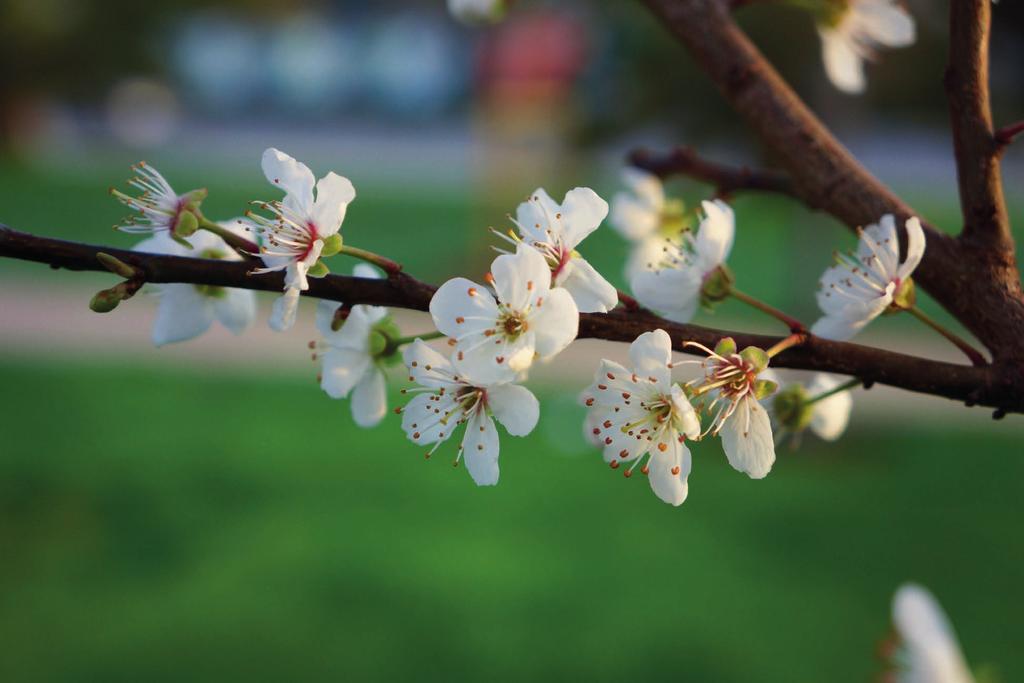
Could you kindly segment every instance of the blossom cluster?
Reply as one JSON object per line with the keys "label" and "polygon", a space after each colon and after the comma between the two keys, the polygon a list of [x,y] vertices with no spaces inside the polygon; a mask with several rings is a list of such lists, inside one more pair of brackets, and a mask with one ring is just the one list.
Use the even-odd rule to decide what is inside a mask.
{"label": "blossom cluster", "polygon": [[[578,335],[581,314],[604,314],[619,306],[619,292],[584,256],[583,242],[608,219],[635,246],[627,274],[637,299],[669,320],[686,323],[699,311],[733,295],[770,313],[775,310],[739,293],[727,262],[736,234],[736,216],[723,199],[701,202],[699,215],[668,196],[658,177],[630,169],[611,207],[592,188],[572,188],[559,203],[540,187],[516,208],[508,233],[495,232],[503,241],[482,282],[456,276],[438,287],[428,306],[435,331],[404,337],[387,307],[320,301],[314,318],[320,339],[310,343],[323,391],[334,399],[349,399],[354,422],[368,428],[386,416],[388,367],[402,363],[413,386],[402,391],[412,398],[398,409],[407,438],[430,455],[461,431],[455,464],[463,463],[478,486],[498,483],[499,437],[495,420],[512,436],[526,436],[537,426],[539,401],[524,385],[532,372],[563,352]],[[654,329],[639,335],[629,348],[629,366],[603,359],[582,396],[587,437],[602,450],[605,462],[630,478],[638,468],[659,498],[676,506],[686,500],[692,459],[688,443],[717,437],[729,465],[755,479],[764,478],[774,465],[776,440],[810,431],[827,440],[839,438],[849,420],[851,383],[818,373],[806,383],[782,383],[769,367],[772,357],[810,335],[847,340],[881,314],[913,307],[914,291],[911,275],[924,252],[924,233],[916,217],[905,221],[907,240],[903,258],[894,217],[886,216],[861,232],[857,251],[837,258],[822,276],[818,302],[824,314],[809,330],[800,329],[771,348],[740,347],[730,338],[719,339],[713,348]],[[317,179],[306,165],[272,147],[263,154],[262,169],[269,183],[284,192],[282,200],[256,201],[245,217],[226,222],[209,221],[201,212],[202,191],[178,195],[153,167],[140,164],[134,186],[144,191],[142,197],[116,196],[140,212],[125,231],[152,233],[137,250],[208,259],[251,260],[254,274],[283,272],[283,294],[274,303],[269,327],[280,332],[295,326],[300,295],[330,271],[322,259],[338,253],[380,259],[344,244],[340,229],[356,191],[349,180],[333,172]],[[215,321],[240,334],[256,315],[252,291],[188,284],[156,286],[160,302],[152,336],[157,346],[202,335]],[[382,278],[380,270],[363,262],[353,272],[359,278]],[[675,361],[675,350],[700,354],[701,360]],[[427,342],[443,337],[437,348]]]}

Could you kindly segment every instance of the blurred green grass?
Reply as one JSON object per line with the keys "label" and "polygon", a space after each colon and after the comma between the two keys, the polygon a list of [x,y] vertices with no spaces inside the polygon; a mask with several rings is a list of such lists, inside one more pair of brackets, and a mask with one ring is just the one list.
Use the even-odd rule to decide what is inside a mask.
{"label": "blurred green grass", "polygon": [[784,450],[770,478],[756,483],[731,470],[711,443],[696,446],[690,498],[679,510],[658,503],[642,478],[629,480],[603,466],[596,452],[577,458],[560,453],[559,438],[578,449],[581,411],[564,407],[543,413],[540,437],[502,439],[502,481],[497,488],[475,488],[464,471],[450,467],[451,447],[428,461],[404,438],[393,414],[375,431],[356,430],[343,403],[327,400],[310,383],[122,367],[49,364],[6,358],[0,366],[4,445],[0,466],[0,638],[0,681],[351,680],[552,680],[865,681],[877,668],[873,647],[887,632],[888,600],[898,583],[912,578],[932,587],[951,613],[973,662],[996,662],[1009,682],[1024,674],[1018,618],[1024,542],[1020,534],[1020,439],[916,428],[883,432],[858,422],[838,447],[807,439],[799,452]]}
{"label": "blurred green grass", "polygon": [[[522,679],[780,681],[865,681],[875,670],[873,644],[887,632],[888,599],[901,580],[917,579],[934,589],[953,616],[972,662],[995,662],[1010,682],[1024,673],[1019,612],[1024,544],[1019,533],[1022,438],[959,432],[950,424],[892,429],[855,421],[850,435],[834,447],[809,439],[798,453],[784,452],[769,479],[755,483],[730,470],[713,445],[698,446],[690,501],[676,511],[656,501],[642,480],[625,481],[580,446],[580,410],[549,390],[540,395],[547,408],[533,437],[503,440],[502,485],[479,490],[440,455],[429,463],[403,438],[394,416],[374,432],[355,429],[343,404],[327,400],[310,381],[205,374],[187,369],[81,364],[37,356],[0,360],[0,608],[0,680],[104,681],[341,679]],[[489,259],[487,225],[500,225],[511,206],[474,206],[466,193],[363,186],[344,226],[350,243],[394,256],[427,280],[482,273]],[[751,196],[736,201],[740,230],[731,263],[745,289],[807,318],[814,314],[813,287],[831,251],[853,243],[827,219],[780,199]],[[0,164],[0,220],[19,229],[78,240],[129,246],[132,238],[108,231],[124,212],[105,192],[126,170],[103,166],[79,174]],[[207,214],[224,218],[239,214],[250,199],[271,196],[256,169],[239,176],[164,168],[177,187],[210,186]],[[601,230],[586,241],[584,254],[619,284],[624,245],[611,230]],[[3,261],[0,276],[66,283],[107,282],[108,276],[55,273],[41,266]],[[955,205],[915,198],[923,213],[946,228],[956,225]],[[727,301],[720,316],[734,321],[744,310]],[[911,329],[915,321],[886,320],[888,329]],[[775,329],[772,322],[750,317],[753,329]]]}

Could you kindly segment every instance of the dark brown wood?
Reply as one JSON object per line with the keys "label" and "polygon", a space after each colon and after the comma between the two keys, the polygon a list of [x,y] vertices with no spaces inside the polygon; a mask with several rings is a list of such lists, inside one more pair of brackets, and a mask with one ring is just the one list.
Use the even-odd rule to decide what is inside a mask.
{"label": "dark brown wood", "polygon": [[[855,376],[868,383],[880,383],[912,391],[999,409],[1005,412],[1024,412],[1024,386],[988,367],[977,367],[941,362],[854,344],[813,338],[806,343],[781,353],[771,363],[777,367],[826,371]],[[237,261],[207,260],[142,253],[36,236],[0,226],[0,256],[42,263],[55,268],[90,271],[107,271],[95,256],[102,251],[141,271],[148,283],[185,282],[275,292],[281,292],[284,283],[280,273],[258,275],[250,274],[251,264]],[[619,308],[607,314],[581,314],[579,336],[629,343],[646,330],[665,328],[679,352],[694,353],[682,347],[685,341],[695,341],[712,348],[724,336],[732,336],[741,347],[753,345],[768,349],[784,337],[759,335],[669,322],[647,311]],[[310,289],[303,295],[351,304],[373,304],[425,311],[436,288],[400,271],[380,280],[331,275],[310,281]]]}
{"label": "dark brown wood", "polygon": [[786,174],[776,171],[764,169],[752,169],[745,166],[737,167],[725,165],[702,158],[690,147],[678,147],[663,154],[658,154],[642,149],[633,151],[629,157],[629,164],[665,179],[674,175],[682,175],[693,178],[714,186],[718,195],[727,195],[739,191],[762,191],[795,196],[795,192],[791,181]]}

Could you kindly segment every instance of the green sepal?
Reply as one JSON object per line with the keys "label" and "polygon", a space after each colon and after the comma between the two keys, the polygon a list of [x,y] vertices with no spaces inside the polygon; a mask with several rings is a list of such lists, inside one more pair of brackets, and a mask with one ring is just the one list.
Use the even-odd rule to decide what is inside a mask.
{"label": "green sepal", "polygon": [[791,384],[777,394],[773,402],[773,411],[778,421],[783,427],[792,432],[798,432],[804,430],[810,423],[813,413],[813,405],[807,402],[808,397],[805,388],[799,384]]}
{"label": "green sepal", "polygon": [[184,210],[179,214],[172,231],[172,236],[181,237],[187,237],[192,235],[199,229],[199,221],[195,214],[188,210]]}
{"label": "green sepal", "polygon": [[908,277],[907,279],[902,281],[894,294],[892,303],[890,305],[888,310],[896,312],[914,307],[916,300],[916,288],[912,279]]}
{"label": "green sepal", "polygon": [[335,255],[341,251],[343,244],[343,240],[340,233],[335,233],[322,240],[323,244],[321,251],[321,257],[329,257]]}
{"label": "green sepal", "polygon": [[368,352],[373,358],[378,358],[384,355],[389,345],[388,337],[378,329],[374,328],[370,333],[368,343]]}
{"label": "green sepal", "polygon": [[186,193],[186,199],[183,205],[186,210],[193,212],[197,210],[208,195],[208,190],[205,188],[200,188]]}
{"label": "green sepal", "polygon": [[322,278],[330,273],[329,268],[320,260],[317,261],[307,272],[307,276],[317,278]]}
{"label": "green sepal", "polygon": [[778,389],[778,385],[775,381],[761,379],[755,381],[753,387],[754,395],[757,400],[761,400],[775,393]]}
{"label": "green sepal", "polygon": [[191,243],[183,237],[176,234],[173,230],[168,232],[169,236],[177,243],[182,246],[190,250],[193,248]]}
{"label": "green sepal", "polygon": [[729,296],[735,278],[726,266],[720,266],[707,276],[702,286],[701,293],[701,303],[706,308],[710,308],[713,303],[723,300]]}
{"label": "green sepal", "polygon": [[770,358],[764,350],[754,346],[748,346],[740,352],[741,358],[757,372],[761,372],[768,366]]}
{"label": "green sepal", "polygon": [[725,337],[720,340],[714,348],[714,353],[723,357],[727,357],[737,352],[737,346],[734,339],[730,337]]}

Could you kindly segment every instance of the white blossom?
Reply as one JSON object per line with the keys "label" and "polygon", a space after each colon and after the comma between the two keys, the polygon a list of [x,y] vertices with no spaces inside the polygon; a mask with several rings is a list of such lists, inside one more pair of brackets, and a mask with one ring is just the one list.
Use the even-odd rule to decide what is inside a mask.
{"label": "white blossom", "polygon": [[897,0],[831,0],[833,11],[827,12],[817,27],[822,43],[822,53],[827,75],[833,84],[842,91],[853,94],[864,92],[866,85],[864,70],[864,60],[876,60],[878,50],[883,47],[896,48],[910,46],[915,40],[915,22]]}
{"label": "white blossom", "polygon": [[117,200],[138,213],[117,226],[118,230],[128,233],[179,233],[183,220],[192,224],[185,232],[192,234],[197,226],[196,216],[192,213],[206,196],[206,190],[195,190],[179,195],[157,170],[143,161],[131,167],[135,174],[127,183],[141,193],[137,196],[132,196],[114,188],[109,191]]}
{"label": "white blossom", "polygon": [[533,430],[539,417],[539,402],[528,389],[516,384],[481,384],[460,373],[451,362],[418,338],[404,350],[403,357],[411,379],[421,386],[410,392],[419,392],[402,410],[402,426],[409,439],[419,445],[431,446],[428,457],[463,424],[465,429],[456,461],[463,460],[474,482],[479,486],[496,485],[499,478],[499,438],[493,419],[498,420],[512,436],[525,436]]}
{"label": "white blossom", "polygon": [[660,313],[669,320],[688,323],[695,314],[709,279],[717,274],[727,258],[732,246],[735,228],[733,211],[724,201],[715,200],[701,202],[705,214],[695,236],[688,232],[682,234],[678,240],[663,239],[660,260],[635,276],[631,284],[635,295],[640,302]]}
{"label": "white blossom", "polygon": [[838,254],[839,263],[827,269],[821,278],[817,298],[819,306],[825,315],[812,326],[812,333],[827,339],[846,340],[851,338],[872,320],[896,303],[903,289],[911,286],[910,277],[923,255],[925,248],[925,236],[917,217],[909,218],[905,224],[908,240],[905,261],[899,262],[899,244],[894,217],[886,214],[877,225],[872,224],[860,232],[860,241],[855,255]]}
{"label": "white blossom", "polygon": [[523,243],[537,250],[546,260],[551,272],[552,286],[566,289],[572,296],[580,312],[607,312],[618,304],[617,290],[576,250],[579,244],[601,224],[608,212],[608,204],[590,188],[576,188],[568,192],[560,205],[551,198],[542,187],[531,194],[529,199],[518,206],[515,221],[519,236],[510,238],[500,235],[514,244]]}
{"label": "white blossom", "polygon": [[622,172],[621,177],[628,191],[620,191],[613,197],[609,219],[610,224],[627,240],[635,242],[658,234],[666,207],[666,198],[662,182],[657,176],[635,168],[627,167]]}
{"label": "white blossom", "polygon": [[708,393],[716,396],[705,409],[714,414],[708,432],[721,437],[722,446],[730,465],[754,479],[763,478],[768,474],[775,460],[775,449],[770,417],[760,401],[775,390],[776,384],[759,376],[767,367],[769,359],[764,351],[755,347],[748,347],[737,353],[735,344],[731,338],[725,338],[712,350],[692,341],[685,344],[703,350],[709,357],[701,362],[705,370],[705,378],[688,383],[699,396]]}
{"label": "white blossom", "polygon": [[893,621],[900,639],[900,645],[895,654],[893,675],[896,683],[974,683],[952,627],[942,609],[934,597],[927,589],[915,584],[905,584],[899,588],[894,597],[892,610]]}
{"label": "white blossom", "polygon": [[260,207],[272,213],[272,217],[252,216],[262,241],[260,256],[266,266],[254,272],[285,271],[285,294],[275,302],[270,324],[273,329],[280,331],[290,328],[294,324],[300,292],[309,289],[307,274],[320,258],[327,239],[338,233],[345,216],[348,204],[355,199],[355,190],[348,179],[331,172],[317,182],[309,168],[281,151],[271,148],[263,152],[262,169],[269,182],[285,190],[284,200],[262,203]]}
{"label": "white blossom", "polygon": [[455,278],[444,283],[434,294],[429,307],[436,329],[454,340],[454,364],[458,371],[485,385],[510,381],[532,364],[535,357],[550,358],[565,348],[577,336],[579,313],[572,297],[564,288],[551,288],[551,272],[543,256],[533,248],[520,243],[515,254],[499,255],[492,263],[489,280],[493,285],[497,299],[484,287],[465,278]]}
{"label": "white blossom", "polygon": [[[152,331],[152,341],[157,346],[192,339],[206,332],[216,320],[233,333],[240,334],[251,324],[255,314],[255,295],[251,290],[179,283],[149,285],[159,298],[156,318]],[[172,239],[167,232],[157,233],[134,246],[135,251],[186,257],[238,261],[242,258],[218,236],[202,229],[189,237],[189,247]],[[225,230],[239,232],[237,221],[221,224]]]}
{"label": "white blossom", "polygon": [[691,454],[684,441],[699,437],[700,426],[697,416],[682,389],[671,382],[671,340],[664,330],[658,329],[641,335],[630,345],[631,370],[611,360],[602,360],[593,383],[583,395],[584,404],[589,408],[587,423],[591,430],[591,438],[601,442],[605,461],[615,468],[624,463],[634,463],[625,473],[629,477],[645,455],[649,456],[640,471],[648,475],[653,492],[662,500],[676,507],[684,502],[688,491],[687,479],[691,469]]}
{"label": "white blossom", "polygon": [[506,9],[507,0],[447,0],[449,13],[461,22],[471,25],[496,22],[503,17]]}
{"label": "white blossom", "polygon": [[[323,339],[316,346],[322,365],[320,381],[322,389],[332,398],[341,399],[350,397],[350,408],[354,420],[360,427],[371,427],[379,423],[387,411],[386,381],[384,367],[389,355],[398,351],[389,344],[398,338],[398,331],[385,307],[355,304],[344,319],[339,317],[340,303],[320,300],[316,314],[316,326]],[[355,266],[354,276],[367,278],[380,278],[379,272],[367,263]]]}

